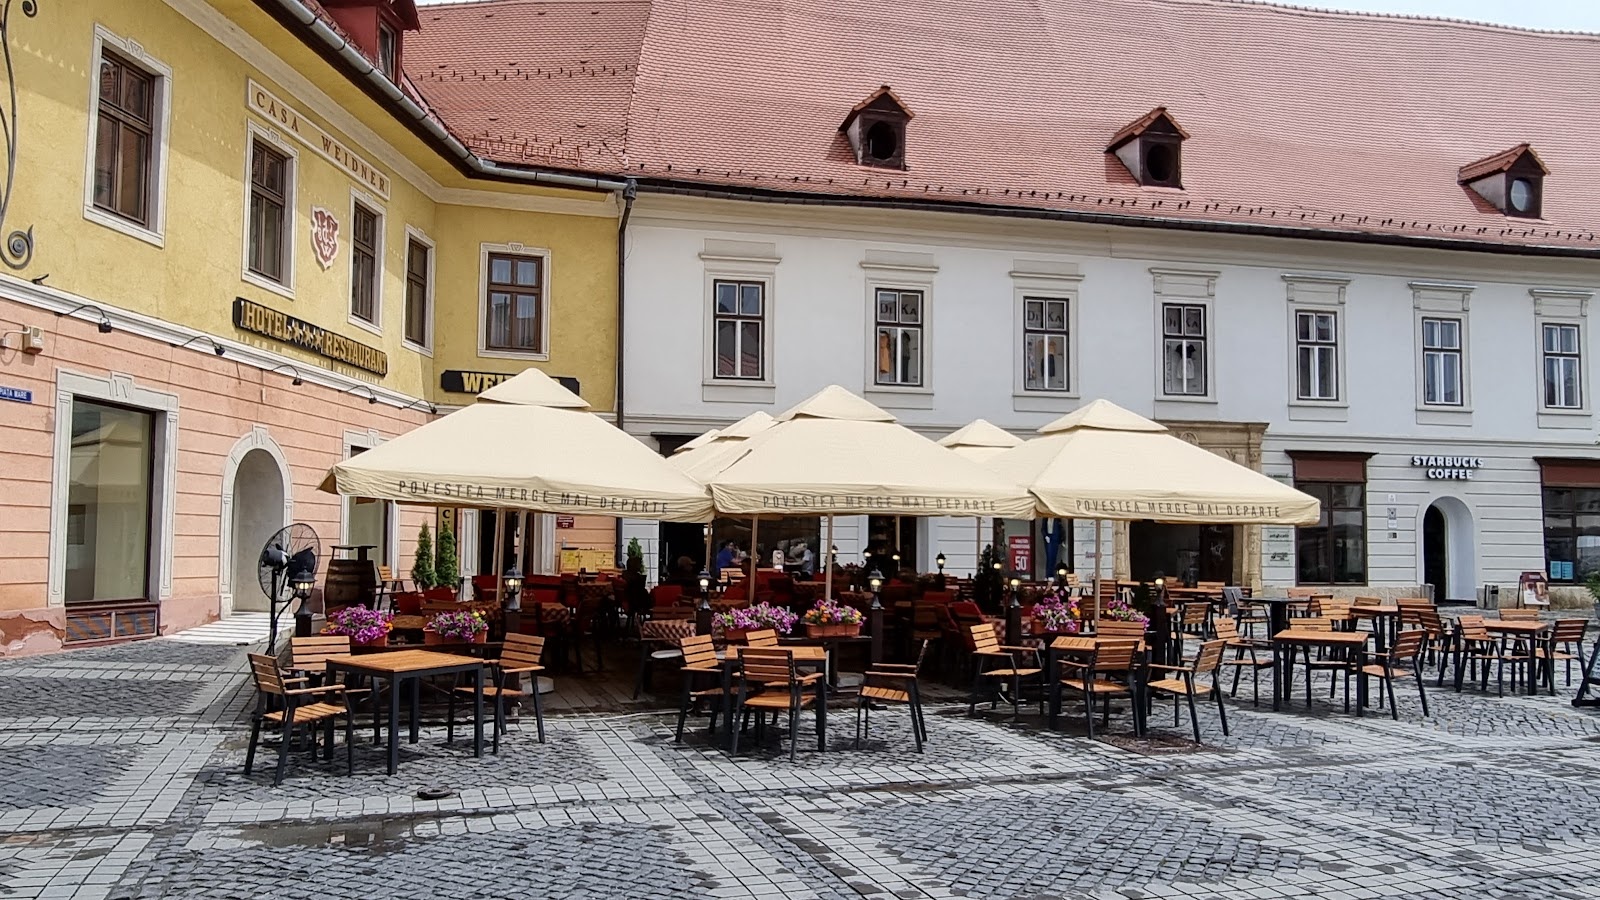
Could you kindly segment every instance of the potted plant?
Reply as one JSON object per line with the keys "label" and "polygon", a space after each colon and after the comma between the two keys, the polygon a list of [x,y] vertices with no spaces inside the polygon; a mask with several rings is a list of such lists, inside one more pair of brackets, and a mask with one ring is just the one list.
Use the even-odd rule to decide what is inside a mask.
{"label": "potted plant", "polygon": [[713,615],[713,628],[721,630],[725,639],[729,641],[744,641],[749,631],[772,629],[784,636],[790,633],[799,618],[787,609],[762,602],[749,607],[735,609]]}
{"label": "potted plant", "polygon": [[1105,601],[1100,612],[1101,618],[1114,621],[1137,622],[1149,628],[1150,617],[1133,606],[1119,596],[1113,595]]}
{"label": "potted plant", "polygon": [[1032,617],[1033,633],[1038,634],[1078,634],[1082,627],[1082,615],[1080,598],[1068,595],[1061,589],[1050,590],[1033,603]]}
{"label": "potted plant", "polygon": [[856,609],[826,598],[817,601],[814,606],[803,615],[802,619],[808,636],[812,638],[835,637],[851,637],[859,635],[863,619],[862,613]]}
{"label": "potted plant", "polygon": [[412,569],[410,573],[416,591],[424,591],[434,586],[434,559],[435,553],[429,526],[425,521],[420,528]]}
{"label": "potted plant", "polygon": [[323,633],[348,636],[352,644],[373,647],[386,647],[392,626],[392,615],[387,612],[373,610],[360,606],[350,606],[330,613]]}
{"label": "potted plant", "polygon": [[484,643],[488,633],[488,623],[480,613],[472,610],[456,610],[437,613],[424,625],[424,643],[430,645],[446,643]]}
{"label": "potted plant", "polygon": [[459,560],[456,539],[448,519],[442,519],[438,533],[433,578],[434,587],[448,587],[454,591],[459,590],[460,582]]}

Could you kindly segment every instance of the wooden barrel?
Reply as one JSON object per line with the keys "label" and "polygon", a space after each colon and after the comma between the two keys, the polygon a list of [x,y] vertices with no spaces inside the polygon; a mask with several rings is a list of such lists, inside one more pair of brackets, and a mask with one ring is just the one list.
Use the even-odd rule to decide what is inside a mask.
{"label": "wooden barrel", "polygon": [[348,606],[359,605],[370,608],[374,606],[378,584],[378,572],[376,563],[371,560],[345,559],[332,559],[329,563],[324,583],[324,608],[331,611]]}

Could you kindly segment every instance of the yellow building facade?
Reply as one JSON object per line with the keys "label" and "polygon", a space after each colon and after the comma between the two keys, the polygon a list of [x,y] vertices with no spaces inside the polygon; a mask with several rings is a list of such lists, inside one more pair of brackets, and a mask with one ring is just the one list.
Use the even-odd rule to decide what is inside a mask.
{"label": "yellow building facade", "polygon": [[[461,404],[497,378],[534,365],[572,381],[597,412],[615,409],[620,182],[482,165],[410,113],[423,102],[398,74],[410,3],[375,0],[306,25],[249,0],[39,0],[13,6],[4,35],[13,66],[12,173],[4,197],[5,268],[0,269],[0,465],[8,489],[0,500],[0,656],[173,630],[266,604],[254,564],[266,535],[294,521],[313,526],[327,561],[334,545],[364,545],[399,576],[407,573],[418,527],[431,513],[321,495],[315,488],[329,466]],[[541,551],[552,568],[563,547],[610,551],[609,527],[580,521],[565,541],[550,522]],[[474,571],[480,544],[471,515],[461,518],[464,568]],[[359,47],[360,17],[375,14],[384,43]],[[341,56],[323,32],[353,45]]]}

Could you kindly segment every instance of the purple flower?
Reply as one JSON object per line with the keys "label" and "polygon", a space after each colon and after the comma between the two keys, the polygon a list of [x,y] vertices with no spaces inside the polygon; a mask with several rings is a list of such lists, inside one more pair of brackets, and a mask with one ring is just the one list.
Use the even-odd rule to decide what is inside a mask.
{"label": "purple flower", "polygon": [[1082,623],[1081,605],[1079,597],[1069,596],[1059,589],[1055,589],[1038,598],[1033,607],[1033,617],[1040,622],[1046,632],[1075,634],[1080,631]]}
{"label": "purple flower", "polygon": [[359,606],[350,606],[336,611],[330,615],[324,633],[349,636],[354,643],[361,644],[371,643],[387,635],[392,627],[392,614]]}
{"label": "purple flower", "polygon": [[828,599],[821,599],[803,615],[803,621],[808,624],[825,625],[859,625],[864,619],[859,610]]}
{"label": "purple flower", "polygon": [[427,624],[426,628],[449,640],[469,642],[474,640],[478,634],[487,631],[488,623],[479,612],[468,610],[439,612]]}
{"label": "purple flower", "polygon": [[743,631],[772,629],[781,634],[789,634],[796,622],[798,617],[789,610],[762,602],[749,607],[739,608],[718,614],[713,617],[713,624],[723,630],[734,630]]}

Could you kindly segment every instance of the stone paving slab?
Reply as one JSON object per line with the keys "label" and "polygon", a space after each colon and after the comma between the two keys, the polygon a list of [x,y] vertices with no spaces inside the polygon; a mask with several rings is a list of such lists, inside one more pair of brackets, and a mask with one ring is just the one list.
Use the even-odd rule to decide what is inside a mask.
{"label": "stone paving slab", "polygon": [[[472,757],[467,729],[448,747],[441,728],[426,727],[391,778],[367,728],[358,732],[356,775],[342,775],[342,737],[332,768],[295,756],[283,786],[270,784],[276,745],[263,746],[254,777],[241,773],[252,698],[240,649],[163,640],[0,664],[0,898],[292,897],[797,898],[836,900],[923,898],[1170,900],[1445,898],[1600,898],[1600,711],[1573,709],[1564,697],[1530,697],[1426,687],[1431,714],[1424,717],[1413,685],[1399,688],[1400,717],[1347,715],[1319,677],[1309,709],[1301,698],[1279,712],[1249,703],[1249,681],[1227,706],[1228,736],[1214,707],[1200,708],[1201,745],[1165,705],[1153,711],[1151,738],[1134,738],[1124,705],[1090,742],[1078,709],[1069,705],[1053,732],[1030,712],[1013,724],[1007,709],[968,716],[964,704],[929,707],[930,745],[915,753],[905,709],[877,710],[858,749],[853,706],[843,701],[828,713],[827,752],[817,752],[813,720],[799,721],[795,761],[778,726],[729,757],[696,716],[679,744],[673,715],[549,716],[543,745],[527,720],[513,724],[498,756]],[[454,792],[439,801],[416,796],[431,786]]]}

